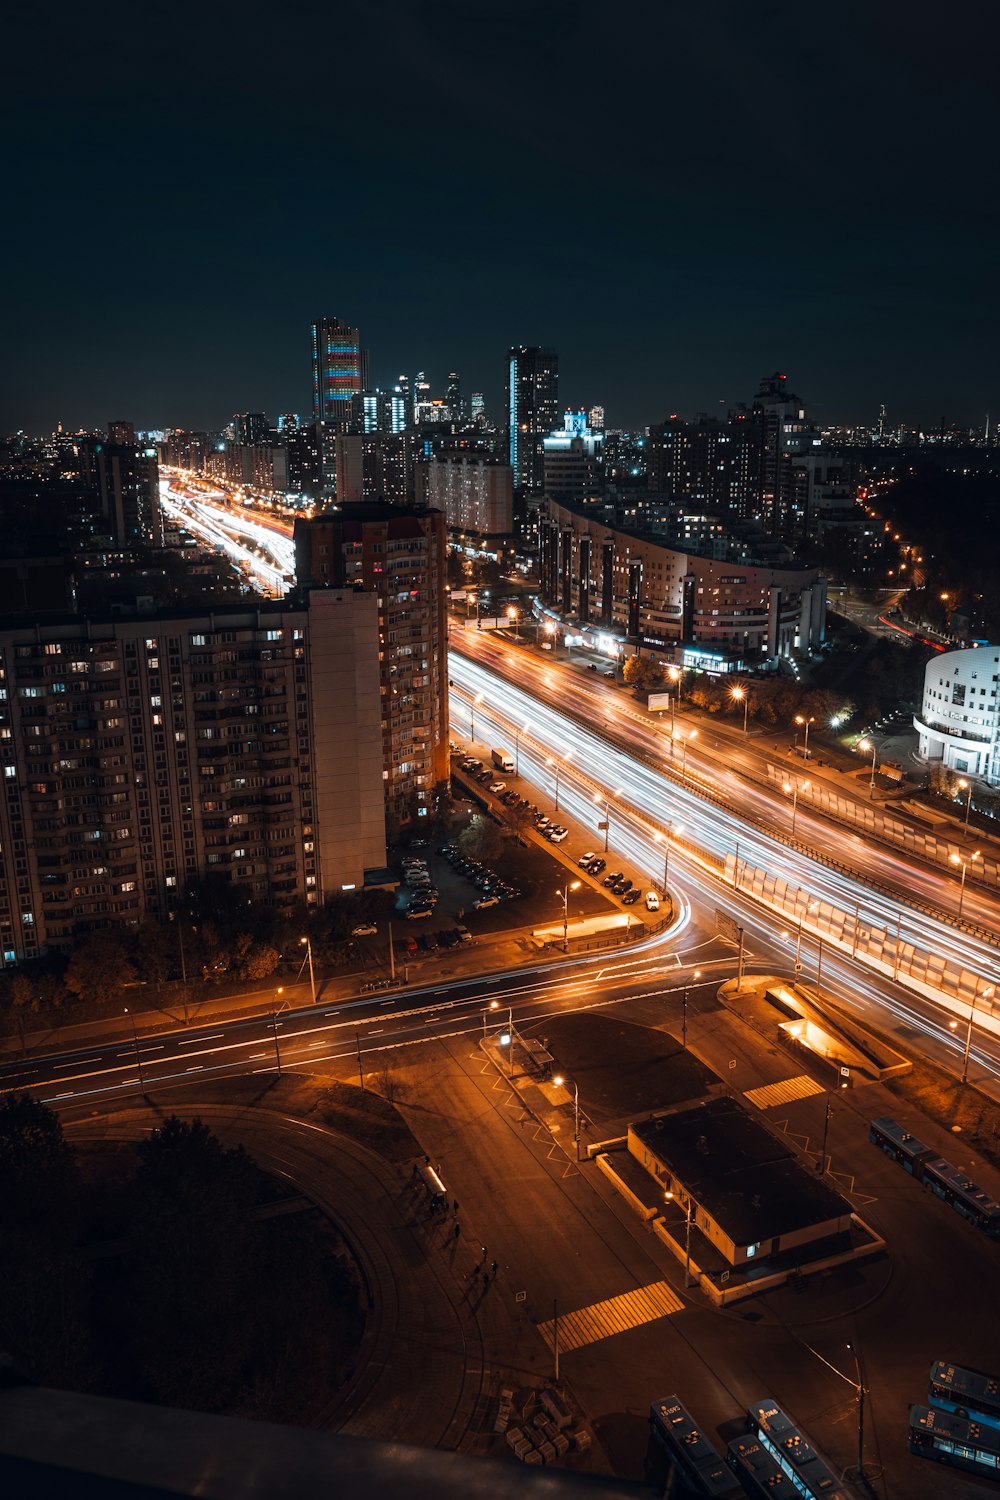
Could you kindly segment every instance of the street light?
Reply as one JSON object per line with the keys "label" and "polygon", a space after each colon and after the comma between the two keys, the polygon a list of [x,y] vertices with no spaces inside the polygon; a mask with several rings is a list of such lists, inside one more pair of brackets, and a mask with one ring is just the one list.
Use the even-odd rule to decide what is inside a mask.
{"label": "street light", "polygon": [[[616,798],[622,795],[623,788],[618,788],[613,794],[609,794],[604,798],[605,806],[605,810],[604,831],[605,835],[604,844],[604,852],[608,853],[609,843],[610,819],[610,804],[612,797]],[[593,798],[595,805],[599,807],[602,799],[596,793]]]}
{"label": "street light", "polygon": [[[674,836],[675,830],[673,821],[669,820],[667,824],[667,830],[665,834],[657,831],[654,836],[656,842],[664,844],[663,894],[666,899],[669,869],[670,840]],[[684,825],[677,825],[676,833],[681,834],[684,830]]]}
{"label": "street light", "polygon": [[795,723],[800,726],[804,726],[804,735],[803,758],[808,759],[809,755],[808,746],[809,728],[815,721],[815,716],[806,717],[802,715],[795,715]]}
{"label": "street light", "polygon": [[519,617],[519,611],[512,606],[507,609],[506,614],[508,621],[514,626],[514,640],[519,639],[518,634],[517,624]]}
{"label": "street light", "polygon": [[310,979],[311,995],[311,1002],[315,1007],[316,1001],[316,990],[313,963],[313,957],[310,939],[306,936],[300,938],[300,945],[306,945]]}
{"label": "street light", "polygon": [[492,999],[489,1006],[483,1013],[483,1020],[484,1040],[487,1035],[487,1018],[499,1008],[499,1000]]}
{"label": "street light", "polygon": [[525,722],[520,729],[516,728],[513,730],[515,741],[515,774],[519,776],[519,741],[521,733],[527,732],[530,727],[529,723]]}
{"label": "street light", "polygon": [[783,783],[783,791],[787,794],[791,793],[793,798],[793,809],[791,825],[791,835],[794,839],[795,833],[797,809],[797,799],[800,791],[809,787],[810,783],[808,780],[794,786],[790,782]]}
{"label": "street light", "polygon": [[672,754],[673,752],[673,738],[681,740],[683,745],[682,766],[682,775],[686,775],[686,756],[689,742],[697,736],[698,730],[694,727],[685,735],[683,731],[672,738]]}
{"label": "street light", "polygon": [[668,677],[674,686],[674,693],[670,695],[671,719],[671,753],[673,756],[673,738],[675,730],[675,708],[680,695],[680,688],[681,670],[676,666],[670,666],[667,670]]}
{"label": "street light", "polygon": [[877,747],[874,743],[865,739],[860,739],[856,748],[867,754],[870,749],[872,756],[870,782],[870,798],[874,796],[874,788],[876,767]]}
{"label": "street light", "polygon": [[[689,986],[685,986],[682,997],[682,1049],[686,1051],[687,1043],[687,1018],[689,994]],[[696,984],[701,979],[701,971],[694,969],[692,978]]]}
{"label": "street light", "polygon": [[[691,1221],[691,1204],[690,1195],[685,1195],[685,1221],[686,1225],[685,1244],[685,1289],[690,1286],[690,1243]],[[667,1201],[678,1201],[673,1190],[667,1190],[664,1195]]]}
{"label": "street light", "polygon": [[[578,1084],[574,1081],[573,1085],[574,1095],[574,1132],[575,1154],[578,1163],[580,1159],[580,1128],[579,1095]],[[557,1086],[568,1086],[563,1076],[557,1074],[552,1081]]]}
{"label": "street light", "polygon": [[567,884],[563,890],[555,892],[562,898],[564,907],[564,925],[563,948],[564,953],[568,951],[568,901],[569,893],[580,888],[581,884],[580,879]]}
{"label": "street light", "polygon": [[141,1094],[145,1097],[145,1092],[142,1069],[136,1026],[134,1016],[129,1008],[125,1006],[125,1012],[129,1017],[132,1027],[134,1043],[136,1063]]}
{"label": "street light", "polygon": [[508,1047],[509,1075],[513,1078],[514,1064],[514,1028],[512,1010],[512,1006],[509,1010],[508,1027],[507,1031],[501,1033],[498,1039],[500,1047]]}
{"label": "street light", "polygon": [[470,743],[474,745],[475,737],[474,718],[475,706],[482,701],[484,694],[480,691],[473,699],[470,704]]}
{"label": "street light", "polygon": [[748,734],[748,719],[749,697],[746,689],[741,686],[736,686],[731,689],[730,697],[735,701],[743,703],[744,714],[743,715],[743,731],[745,740]]}
{"label": "street light", "polygon": [[[551,757],[546,759],[546,765],[553,768],[554,772],[555,786],[555,811],[559,813],[559,789],[560,767],[557,759]],[[572,752],[568,752],[565,758],[567,761],[570,759]]]}
{"label": "street light", "polygon": [[950,862],[961,867],[960,893],[958,909],[958,916],[961,917],[963,908],[964,894],[968,866],[981,858],[981,851],[976,851],[966,859],[957,854],[950,855]]}
{"label": "street light", "polygon": [[[975,1011],[977,998],[974,993],[971,1001],[964,1052],[961,1081],[964,1085],[968,1080],[968,1076]],[[984,1001],[991,997],[995,992],[995,985],[990,985],[984,991],[982,997]]]}
{"label": "street light", "polygon": [[968,833],[969,823],[971,811],[971,800],[973,788],[972,782],[964,779],[960,779],[957,784],[960,789],[967,790],[966,809],[963,827],[966,834]]}

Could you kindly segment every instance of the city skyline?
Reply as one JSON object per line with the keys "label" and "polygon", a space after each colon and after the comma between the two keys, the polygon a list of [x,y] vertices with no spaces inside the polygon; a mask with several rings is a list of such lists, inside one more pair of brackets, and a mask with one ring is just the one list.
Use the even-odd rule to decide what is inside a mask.
{"label": "city skyline", "polygon": [[[427,28],[402,4],[334,18],[304,7],[298,25],[282,29],[252,4],[236,32],[220,17],[198,16],[199,46],[178,61],[124,10],[95,31],[39,24],[26,10],[11,21],[11,56],[40,63],[12,70],[7,99],[12,214],[3,252],[9,302],[0,428],[92,427],[127,409],[138,426],[212,427],[230,410],[309,411],[309,373],[302,346],[315,315],[327,308],[361,329],[375,384],[388,385],[401,370],[432,370],[442,392],[453,368],[500,413],[507,348],[523,343],[558,349],[566,405],[604,404],[610,427],[639,428],[671,412],[717,411],[751,395],[763,370],[786,369],[819,421],[873,422],[881,404],[911,424],[977,423],[998,406],[991,352],[997,336],[992,259],[996,211],[988,196],[993,110],[988,64],[993,17],[977,18],[977,47],[893,0],[874,16],[855,5],[803,14],[787,29],[775,12],[753,19],[727,3],[709,28],[692,12],[635,4],[615,25],[592,3],[565,15],[516,4],[476,20],[446,4]],[[337,119],[358,122],[329,152],[326,39],[343,64],[334,97]]]}

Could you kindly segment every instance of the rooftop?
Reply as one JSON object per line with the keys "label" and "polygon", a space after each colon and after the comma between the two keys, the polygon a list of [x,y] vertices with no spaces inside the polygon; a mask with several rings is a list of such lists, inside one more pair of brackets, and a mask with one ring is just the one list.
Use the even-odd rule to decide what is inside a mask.
{"label": "rooftop", "polygon": [[719,1098],[631,1125],[632,1134],[655,1156],[738,1245],[752,1244],[850,1215],[851,1207],[843,1197],[802,1167],[793,1152],[732,1098]]}

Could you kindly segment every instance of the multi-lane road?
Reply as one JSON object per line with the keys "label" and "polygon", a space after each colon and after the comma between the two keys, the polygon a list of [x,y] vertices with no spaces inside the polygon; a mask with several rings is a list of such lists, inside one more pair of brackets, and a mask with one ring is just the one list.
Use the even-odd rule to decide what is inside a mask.
{"label": "multi-lane road", "polygon": [[[689,739],[687,756],[679,762],[664,731],[641,717],[621,693],[588,672],[566,672],[496,637],[463,631],[451,659],[454,725],[467,735],[474,717],[476,738],[515,746],[521,775],[552,794],[558,766],[560,805],[594,833],[609,811],[614,845],[653,881],[661,881],[667,851],[673,876],[703,920],[721,906],[752,933],[759,948],[781,939],[780,923],[721,881],[712,866],[734,854],[760,868],[779,871],[803,890],[858,915],[859,925],[901,932],[902,939],[940,955],[990,983],[1000,983],[1000,952],[987,935],[998,928],[998,904],[989,892],[966,890],[966,916],[974,916],[987,936],[964,932],[920,908],[956,912],[957,882],[797,807],[796,842],[788,843],[789,807],[766,790],[739,777],[752,752],[720,731],[718,748]],[[823,978],[826,985],[912,1043],[915,1032],[930,1055],[954,1059],[964,1047],[968,1006],[909,992],[824,943]],[[992,1086],[1000,1075],[1000,1049],[986,1005],[976,1019],[973,1064],[976,1078]],[[795,926],[785,936],[785,967],[790,969],[799,943]],[[819,960],[815,938],[802,939],[806,973]],[[726,806],[707,800],[698,792],[699,781],[723,796]],[[835,869],[810,857],[813,849],[838,862]]]}
{"label": "multi-lane road", "polygon": [[208,544],[231,559],[252,586],[267,595],[282,594],[294,577],[294,551],[290,524],[278,518],[264,517],[227,503],[225,493],[193,490],[173,471],[165,470],[160,482],[161,505],[166,515],[178,521]]}

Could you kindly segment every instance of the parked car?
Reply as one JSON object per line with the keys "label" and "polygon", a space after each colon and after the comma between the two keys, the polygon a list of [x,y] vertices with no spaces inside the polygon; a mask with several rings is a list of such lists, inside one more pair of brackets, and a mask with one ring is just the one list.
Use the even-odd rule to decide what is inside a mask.
{"label": "parked car", "polygon": [[558,828],[548,834],[551,843],[561,843],[568,835],[568,829],[564,828]]}
{"label": "parked car", "polygon": [[616,883],[624,878],[622,872],[610,872],[602,883],[605,888],[612,888]]}
{"label": "parked car", "polygon": [[356,926],[352,929],[352,936],[356,937],[376,935],[378,930],[377,925],[373,923],[363,923]]}
{"label": "parked car", "polygon": [[602,857],[595,858],[589,867],[589,873],[595,877],[603,872],[606,867],[606,860]]}
{"label": "parked car", "polygon": [[499,904],[499,897],[495,895],[485,895],[473,903],[473,909],[477,910],[481,910],[489,908]]}
{"label": "parked car", "polygon": [[660,899],[657,892],[651,890],[646,892],[645,899],[646,909],[651,912],[657,912],[660,908]]}
{"label": "parked car", "polygon": [[640,888],[634,887],[623,895],[622,900],[624,905],[630,906],[638,902],[641,896]]}
{"label": "parked car", "polygon": [[579,867],[589,870],[591,864],[597,857],[594,852],[588,852],[581,856],[578,862]]}
{"label": "parked car", "polygon": [[411,920],[417,920],[430,917],[433,913],[433,908],[430,906],[409,906],[405,913],[406,919]]}
{"label": "parked car", "polygon": [[507,790],[506,784],[498,780],[497,782],[491,783],[489,789],[491,793],[498,796]]}
{"label": "parked car", "polygon": [[633,883],[630,879],[622,878],[617,881],[612,889],[620,896],[632,889]]}

